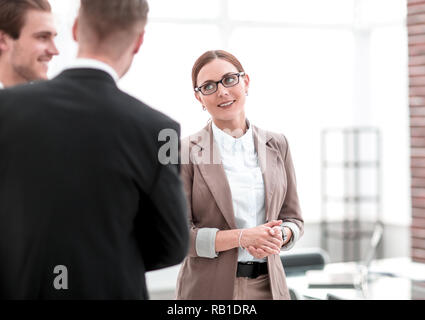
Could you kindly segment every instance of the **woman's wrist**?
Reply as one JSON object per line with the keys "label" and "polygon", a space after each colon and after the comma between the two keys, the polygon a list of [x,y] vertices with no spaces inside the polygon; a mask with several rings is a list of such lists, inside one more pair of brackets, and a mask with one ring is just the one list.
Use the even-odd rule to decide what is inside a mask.
{"label": "woman's wrist", "polygon": [[218,231],[216,237],[215,248],[216,252],[220,252],[230,250],[235,248],[239,248],[239,241],[241,241],[241,245],[243,245],[243,241],[244,233],[241,235],[241,231],[245,230],[243,229],[234,229],[230,230],[222,230]]}
{"label": "woman's wrist", "polygon": [[283,240],[283,245],[281,246],[285,246],[288,242],[289,243],[292,237],[292,231],[288,226],[287,228],[286,226],[282,228],[282,231],[286,233],[286,238],[284,242]]}
{"label": "woman's wrist", "polygon": [[242,229],[240,230],[239,230],[238,245],[239,248],[244,249],[244,247],[242,245],[241,241],[243,233],[244,230]]}

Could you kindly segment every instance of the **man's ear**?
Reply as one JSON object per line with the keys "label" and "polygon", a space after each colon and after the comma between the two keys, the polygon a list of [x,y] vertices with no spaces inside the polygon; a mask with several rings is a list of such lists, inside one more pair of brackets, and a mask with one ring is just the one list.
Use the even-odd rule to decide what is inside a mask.
{"label": "man's ear", "polygon": [[4,31],[0,30],[0,53],[3,52],[7,51],[9,48],[9,46],[8,41],[7,41],[9,37]]}
{"label": "man's ear", "polygon": [[74,41],[78,42],[78,17],[77,17],[74,22],[72,29],[72,33],[73,39]]}
{"label": "man's ear", "polygon": [[144,32],[143,30],[143,32],[139,34],[137,39],[136,44],[134,48],[133,54],[137,54],[139,52],[140,48],[144,41],[145,30]]}

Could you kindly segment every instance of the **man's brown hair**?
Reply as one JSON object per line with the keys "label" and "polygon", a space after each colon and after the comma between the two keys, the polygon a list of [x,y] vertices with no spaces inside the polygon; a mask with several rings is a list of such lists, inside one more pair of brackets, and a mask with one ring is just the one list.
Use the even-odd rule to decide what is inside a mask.
{"label": "man's brown hair", "polygon": [[47,0],[0,0],[0,30],[3,31],[16,40],[20,37],[20,33],[25,23],[25,16],[28,10],[38,10],[42,11],[51,12],[51,6]]}
{"label": "man's brown hair", "polygon": [[85,25],[95,32],[98,40],[102,40],[106,38],[111,34],[116,32],[130,29],[138,24],[146,25],[149,9],[147,0],[81,0],[80,16],[83,20]]}

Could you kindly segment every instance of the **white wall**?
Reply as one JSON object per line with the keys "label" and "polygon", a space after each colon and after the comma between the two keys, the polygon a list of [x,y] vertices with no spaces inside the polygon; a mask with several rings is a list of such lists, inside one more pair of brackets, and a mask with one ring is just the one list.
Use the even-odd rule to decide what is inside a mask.
{"label": "white wall", "polygon": [[[194,98],[191,86],[191,68],[197,57],[208,49],[225,49],[233,53],[240,59],[251,79],[251,85],[247,113],[252,122],[266,129],[285,133],[290,143],[295,164],[302,207],[306,223],[320,220],[320,131],[328,127],[361,126],[375,126],[381,130],[383,142],[383,214],[385,222],[406,225],[410,223],[407,75],[407,40],[405,22],[407,0],[261,0],[219,0],[215,1],[197,0],[150,0],[151,12],[144,44],[130,72],[120,82],[121,88],[181,122],[183,136],[203,128],[209,118]],[[79,1],[50,0],[58,16],[59,30],[58,44],[61,54],[51,65],[51,76],[56,75],[76,54],[76,45],[72,42],[70,29]]]}

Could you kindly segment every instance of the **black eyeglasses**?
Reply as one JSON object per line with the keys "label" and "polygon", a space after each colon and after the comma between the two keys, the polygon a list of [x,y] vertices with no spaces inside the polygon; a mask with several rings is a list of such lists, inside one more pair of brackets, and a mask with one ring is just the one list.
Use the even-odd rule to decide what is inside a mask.
{"label": "black eyeglasses", "polygon": [[238,84],[240,80],[239,81],[240,77],[245,75],[245,72],[238,72],[240,73],[236,73],[225,75],[220,81],[212,82],[208,82],[199,87],[197,87],[194,89],[196,92],[200,92],[204,95],[210,95],[216,92],[218,88],[218,84],[220,83],[225,87],[232,87]]}

